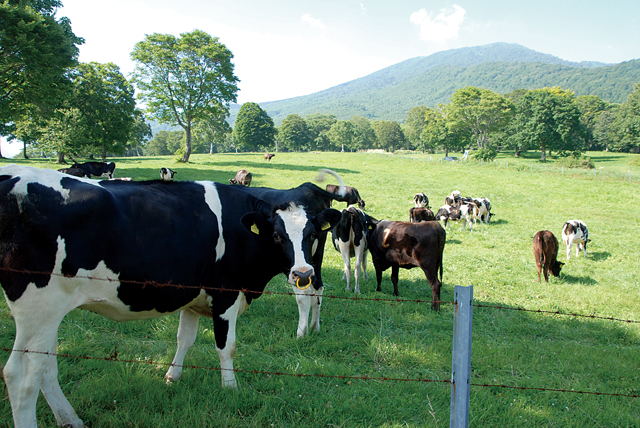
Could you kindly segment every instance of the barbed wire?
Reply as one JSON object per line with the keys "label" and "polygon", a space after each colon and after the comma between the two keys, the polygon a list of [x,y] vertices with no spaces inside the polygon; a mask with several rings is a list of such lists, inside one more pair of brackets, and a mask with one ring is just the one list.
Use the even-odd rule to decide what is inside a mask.
{"label": "barbed wire", "polygon": [[[118,358],[117,345],[113,353],[106,357],[81,356],[68,354],[54,353],[47,351],[16,350],[8,348],[0,348],[1,351],[30,353],[65,358],[87,360],[95,360],[111,362],[142,364],[170,367],[176,367],[200,370],[219,371],[232,371],[235,373],[245,373],[272,376],[284,376],[302,378],[322,378],[346,380],[408,382],[425,383],[437,383],[452,384],[456,383],[448,379],[403,378],[382,376],[354,375],[339,375],[321,374],[274,372],[262,370],[238,369],[224,369],[220,367],[216,367],[192,365],[181,365],[144,359],[124,359]],[[473,383],[472,381],[471,386],[508,389],[543,391],[582,394],[601,396],[608,396],[632,398],[640,398],[640,394],[607,393],[603,392],[539,387],[527,387],[499,384]]]}
{"label": "barbed wire", "polygon": [[[234,289],[222,287],[212,287],[201,285],[186,285],[153,281],[143,281],[95,277],[87,275],[73,276],[43,271],[32,271],[24,269],[17,269],[4,267],[0,267],[0,271],[6,271],[16,273],[35,275],[56,276],[67,278],[76,278],[99,281],[124,283],[140,285],[144,288],[151,286],[161,288],[171,287],[181,289],[189,289],[210,290],[224,292],[242,292],[246,294],[275,295],[322,297],[325,299],[337,299],[359,301],[390,302],[399,303],[431,303],[431,300],[415,299],[389,298],[353,296],[342,296],[321,294],[309,294],[289,292],[269,291],[265,290],[259,291],[244,288],[238,289]],[[592,314],[587,315],[567,312],[523,308],[498,305],[491,305],[479,303],[474,303],[473,306],[480,308],[489,308],[546,314],[567,316],[623,322],[630,324],[640,324],[640,320],[623,319]],[[440,304],[453,304],[456,302],[448,301],[439,301]]]}

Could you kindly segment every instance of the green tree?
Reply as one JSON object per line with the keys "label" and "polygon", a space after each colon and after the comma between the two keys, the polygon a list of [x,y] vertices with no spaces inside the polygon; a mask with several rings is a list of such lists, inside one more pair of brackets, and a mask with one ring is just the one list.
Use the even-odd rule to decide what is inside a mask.
{"label": "green tree", "polygon": [[421,136],[425,125],[425,117],[429,108],[423,106],[417,106],[409,110],[405,123],[404,132],[405,136],[411,145],[411,148],[416,148],[420,149],[422,146]]}
{"label": "green tree", "polygon": [[333,124],[327,134],[328,137],[331,142],[331,147],[339,147],[341,151],[345,151],[345,148],[350,151],[355,149],[353,142],[354,140],[354,125],[349,121],[345,121],[339,120]]}
{"label": "green tree", "polygon": [[528,91],[525,95],[520,98],[515,118],[514,131],[525,147],[538,147],[541,151],[541,160],[546,161],[546,152],[554,150],[558,152],[578,152],[583,151],[584,129],[580,121],[580,112],[573,93],[557,87],[532,90]]}
{"label": "green tree", "polygon": [[232,129],[225,117],[220,116],[214,117],[209,116],[195,124],[194,132],[195,140],[205,149],[204,153],[216,153],[229,151],[228,136],[232,133]]}
{"label": "green tree", "polygon": [[199,30],[188,33],[182,33],[180,38],[170,35],[157,34],[147,35],[145,40],[137,43],[130,57],[137,63],[134,73],[134,81],[140,91],[140,97],[146,104],[148,113],[162,123],[178,124],[186,131],[185,153],[181,161],[188,162],[192,150],[191,143],[192,125],[210,115],[227,117],[229,113],[229,104],[236,101],[238,79],[233,73],[232,53],[215,38]]}
{"label": "green tree", "polygon": [[596,95],[583,95],[577,97],[576,101],[581,113],[580,119],[584,128],[585,136],[585,149],[590,150],[597,148],[594,136],[595,123],[597,118],[607,107],[605,102]]}
{"label": "green tree", "polygon": [[352,146],[354,150],[365,150],[373,148],[376,143],[376,135],[369,119],[361,116],[353,116],[349,121],[353,126],[354,135],[352,142]]}
{"label": "green tree", "polygon": [[54,16],[57,7],[61,5],[59,1],[23,1],[5,1],[0,4],[0,135],[10,135],[15,129],[15,124],[24,117],[42,116],[44,120],[51,115],[71,89],[71,82],[67,72],[77,64],[78,46],[84,42],[72,32],[69,20],[65,16],[57,20]]}
{"label": "green tree", "polygon": [[456,90],[452,96],[451,102],[448,106],[447,118],[450,123],[450,128],[468,128],[475,137],[478,148],[485,148],[489,140],[491,134],[505,126],[511,118],[513,111],[512,104],[503,96],[490,90],[467,86],[467,87]]}
{"label": "green tree", "polygon": [[57,109],[42,128],[40,130],[39,140],[37,145],[42,151],[56,154],[58,163],[62,164],[66,163],[65,156],[76,153],[79,151],[84,140],[84,130],[82,113],[77,108],[71,108],[67,109]]}
{"label": "green tree", "polygon": [[126,151],[125,155],[132,156],[140,156],[146,142],[154,136],[150,125],[146,122],[143,111],[137,108],[134,113],[134,123],[130,133],[126,147]]}
{"label": "green tree", "polygon": [[312,145],[312,141],[308,127],[305,120],[300,116],[296,114],[289,114],[283,121],[279,129],[278,136],[279,143],[288,150],[293,151],[308,151]]}
{"label": "green tree", "polygon": [[614,147],[617,141],[619,141],[618,130],[616,126],[616,115],[615,111],[618,110],[614,107],[610,107],[610,108],[600,113],[595,119],[593,133],[594,140],[597,146],[606,151],[608,151]]}
{"label": "green tree", "polygon": [[618,111],[618,116],[616,122],[617,131],[619,138],[618,142],[614,146],[615,150],[624,151],[640,152],[640,83],[634,84],[634,90],[628,96],[626,102],[621,105]]}
{"label": "green tree", "polygon": [[272,119],[265,110],[264,110],[256,103],[249,102],[242,105],[238,113],[235,124],[233,135],[238,149],[245,151],[264,151],[269,150],[274,146],[276,133],[276,129]]}
{"label": "green tree", "polygon": [[174,154],[181,146],[185,135],[184,131],[160,131],[155,134],[154,138],[145,145],[144,154],[148,156],[160,156]]}
{"label": "green tree", "polygon": [[372,126],[375,132],[377,141],[376,143],[376,147],[393,152],[398,149],[402,148],[406,141],[403,131],[399,124],[394,121],[389,121],[381,120],[372,122]]}
{"label": "green tree", "polygon": [[107,153],[123,154],[131,132],[135,124],[135,102],[133,86],[126,79],[115,64],[111,63],[103,64],[94,62],[79,64],[74,74],[74,90],[71,105],[82,112],[86,143],[85,150],[89,153],[93,153],[95,149],[98,149],[103,161],[106,161]]}
{"label": "green tree", "polygon": [[445,156],[448,156],[450,151],[459,150],[465,147],[468,143],[470,132],[467,128],[450,127],[446,115],[447,109],[445,105],[439,105],[436,107],[427,109],[425,116],[425,123],[421,135],[420,148],[425,151],[434,152],[439,149],[445,151]]}
{"label": "green tree", "polygon": [[336,123],[337,119],[334,115],[317,113],[305,116],[305,121],[308,128],[310,138],[312,142],[312,146],[310,149],[325,151],[335,150],[340,146],[333,146],[328,134],[332,126]]}

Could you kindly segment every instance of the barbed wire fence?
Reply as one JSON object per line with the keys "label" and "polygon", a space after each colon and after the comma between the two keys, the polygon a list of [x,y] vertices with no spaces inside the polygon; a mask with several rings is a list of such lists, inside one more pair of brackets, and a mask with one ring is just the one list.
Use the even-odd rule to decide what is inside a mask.
{"label": "barbed wire fence", "polygon": [[[113,352],[106,356],[75,355],[66,353],[56,353],[25,349],[16,349],[0,347],[0,351],[7,353],[16,352],[41,354],[64,358],[83,360],[97,360],[111,363],[134,364],[140,364],[171,367],[176,366],[184,368],[200,370],[219,371],[226,370],[216,366],[180,365],[147,359],[133,358],[122,358],[118,356],[117,344],[115,344]],[[273,371],[233,369],[234,372],[268,376],[283,376],[301,378],[324,378],[346,380],[405,382],[447,384],[453,387],[455,383],[454,376],[450,379],[404,378],[365,375],[359,376],[336,374],[291,373]],[[95,281],[125,283],[148,287],[168,287],[182,289],[194,289],[224,292],[241,292],[247,294],[297,296],[297,293],[271,290],[256,291],[245,289],[232,289],[221,287],[192,286],[169,283],[160,283],[156,281],[137,281],[95,277],[86,275],[72,277]],[[640,320],[625,319],[593,314],[582,314],[567,312],[496,305],[481,303],[473,303],[471,307],[490,309],[534,313],[543,315],[593,319],[630,324],[640,324]],[[481,382],[468,382],[469,386],[485,388],[494,388],[526,391],[528,390],[629,398],[640,398],[640,394],[628,394],[616,392],[610,392],[579,390],[568,388],[532,387]],[[430,304],[432,300],[328,295],[324,294],[322,299],[333,299],[357,301]],[[58,276],[71,278],[70,276],[48,272],[6,268],[0,268],[0,271],[6,271],[17,274]],[[457,301],[441,301],[441,304],[457,305]],[[314,294],[305,294],[305,296],[317,296]],[[469,360],[471,355],[469,350]]]}

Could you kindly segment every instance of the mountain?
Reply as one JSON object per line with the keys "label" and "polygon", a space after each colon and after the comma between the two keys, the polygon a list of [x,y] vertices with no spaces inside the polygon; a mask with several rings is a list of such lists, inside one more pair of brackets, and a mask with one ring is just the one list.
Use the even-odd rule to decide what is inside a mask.
{"label": "mountain", "polygon": [[[454,91],[465,86],[477,86],[504,94],[520,88],[531,89],[554,86],[572,90],[578,95],[596,95],[606,101],[622,103],[633,89],[633,84],[640,82],[640,59],[616,64],[607,64],[595,62],[570,62],[551,55],[538,52],[516,44],[496,43],[488,45],[448,50],[423,57],[412,58],[363,77],[313,94],[277,101],[260,103],[278,126],[287,115],[295,113],[303,117],[315,113],[334,114],[338,119],[347,120],[356,115],[378,120],[404,121],[409,110],[418,105],[432,107],[441,103],[448,103]],[[230,121],[233,125],[240,105],[233,105]]]}

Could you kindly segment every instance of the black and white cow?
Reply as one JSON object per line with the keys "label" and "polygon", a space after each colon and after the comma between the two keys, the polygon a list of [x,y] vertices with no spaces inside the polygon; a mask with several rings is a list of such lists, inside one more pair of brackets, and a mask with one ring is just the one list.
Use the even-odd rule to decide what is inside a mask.
{"label": "black and white cow", "polygon": [[328,184],[325,189],[328,192],[333,193],[337,195],[336,200],[347,203],[347,205],[352,205],[357,204],[360,209],[365,209],[365,201],[361,198],[357,189],[353,187],[347,186],[344,187],[344,194],[341,196],[339,195],[340,189],[339,185]]}
{"label": "black and white cow", "polygon": [[468,223],[471,231],[473,230],[471,219],[473,215],[475,205],[469,204],[462,204],[458,206],[444,205],[439,209],[435,216],[437,221],[442,221],[445,228],[449,230],[449,222],[455,222],[463,219],[463,231]]}
{"label": "black and white cow", "polygon": [[163,181],[173,181],[174,179],[174,175],[177,173],[169,168],[163,167],[160,170],[160,179]]}
{"label": "black and white cow", "polygon": [[580,249],[583,249],[584,255],[586,258],[587,250],[587,243],[590,242],[588,228],[584,222],[580,220],[570,220],[563,225],[562,234],[563,243],[567,246],[567,259],[570,259],[571,252],[571,248],[574,243],[576,244],[576,258],[579,254]]}
{"label": "black and white cow", "polygon": [[93,177],[106,178],[113,179],[116,165],[114,162],[86,162],[81,164],[75,163],[72,166],[72,168],[78,168],[83,170],[89,178]]}
{"label": "black and white cow", "polygon": [[491,210],[491,204],[488,198],[473,198],[472,200],[477,208],[477,212],[474,212],[474,223],[476,223],[476,219],[479,218],[481,222],[488,224],[490,221],[492,215]]}
{"label": "black and white cow", "polygon": [[427,195],[424,193],[417,193],[414,197],[414,204],[416,208],[421,207],[429,208],[429,201]]}
{"label": "black and white cow", "polygon": [[361,272],[364,272],[365,280],[368,280],[367,267],[368,242],[367,239],[367,215],[353,205],[342,211],[342,216],[340,221],[332,230],[332,240],[337,251],[341,253],[344,264],[344,271],[342,280],[346,278],[347,284],[346,291],[350,290],[351,276],[351,266],[350,259],[355,257],[355,268],[354,272],[355,282],[354,293],[360,293],[359,283]]}
{"label": "black and white cow", "polygon": [[[13,350],[3,370],[16,427],[36,427],[36,397],[42,391],[60,426],[83,427],[83,423],[63,394],[58,382],[56,356],[58,326],[64,316],[74,308],[82,308],[119,321],[158,317],[181,311],[181,325],[178,333],[179,353],[194,343],[199,315],[212,317],[223,387],[237,387],[232,364],[236,346],[236,319],[263,290],[270,279],[282,271],[290,284],[309,288],[316,274],[311,262],[318,236],[332,228],[341,218],[340,212],[329,208],[312,216],[296,203],[270,204],[232,186],[209,182],[165,182],[158,180],[141,182],[99,181],[74,177],[50,170],[11,165],[0,168],[0,282],[17,327]],[[173,380],[181,375],[181,368],[171,367],[166,377]],[[165,252],[166,247],[179,247],[180,251]]]}
{"label": "black and white cow", "polygon": [[89,178],[89,177],[84,170],[80,169],[81,168],[69,167],[71,168],[66,168],[58,169],[58,171],[67,174],[78,177],[85,177]]}

